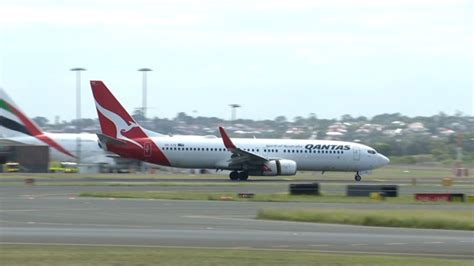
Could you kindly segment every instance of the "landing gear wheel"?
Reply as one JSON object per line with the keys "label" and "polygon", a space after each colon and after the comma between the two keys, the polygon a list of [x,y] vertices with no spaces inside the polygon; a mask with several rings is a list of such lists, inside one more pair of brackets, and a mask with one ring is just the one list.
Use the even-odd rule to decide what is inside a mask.
{"label": "landing gear wheel", "polygon": [[357,172],[355,176],[355,181],[359,182],[360,180],[361,182],[361,177],[358,172]]}
{"label": "landing gear wheel", "polygon": [[230,180],[235,181],[239,179],[239,173],[236,171],[232,171],[229,175]]}
{"label": "landing gear wheel", "polygon": [[239,180],[244,181],[248,180],[248,173],[249,172],[243,171],[238,173],[239,179]]}

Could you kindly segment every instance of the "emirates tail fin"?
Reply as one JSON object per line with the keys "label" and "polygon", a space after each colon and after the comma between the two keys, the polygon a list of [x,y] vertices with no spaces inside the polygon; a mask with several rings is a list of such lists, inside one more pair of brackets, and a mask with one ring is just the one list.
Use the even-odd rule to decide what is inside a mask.
{"label": "emirates tail fin", "polygon": [[44,134],[43,132],[37,124],[26,116],[7,94],[1,87],[0,89],[0,132],[2,136],[7,137],[13,137],[25,135],[35,136],[39,136]]}
{"label": "emirates tail fin", "polygon": [[11,138],[20,137],[27,135],[34,137],[60,152],[72,158],[76,158],[71,152],[67,150],[53,139],[44,133],[37,124],[26,116],[7,94],[4,90],[0,88],[0,135],[4,138]]}

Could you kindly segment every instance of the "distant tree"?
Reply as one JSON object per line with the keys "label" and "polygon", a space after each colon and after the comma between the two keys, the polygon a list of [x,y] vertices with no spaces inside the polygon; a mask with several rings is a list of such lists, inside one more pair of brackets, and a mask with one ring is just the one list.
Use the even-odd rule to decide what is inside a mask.
{"label": "distant tree", "polygon": [[354,121],[354,119],[351,115],[347,114],[341,116],[341,121],[344,122],[349,122]]}
{"label": "distant tree", "polygon": [[179,112],[176,117],[175,120],[187,123],[191,123],[194,119],[193,117],[188,115],[184,112]]}
{"label": "distant tree", "polygon": [[31,119],[40,127],[44,127],[48,125],[49,121],[47,118],[43,117],[35,117]]}
{"label": "distant tree", "polygon": [[391,114],[382,114],[374,116],[371,121],[376,124],[388,124],[394,121],[403,120],[401,114],[399,113],[395,113]]}
{"label": "distant tree", "polygon": [[373,147],[378,151],[376,152],[389,156],[393,155],[392,154],[392,149],[390,144],[378,142],[373,145]]}
{"label": "distant tree", "polygon": [[95,125],[96,125],[95,121],[96,120],[87,118],[85,119],[81,119],[82,127],[91,127]]}
{"label": "distant tree", "polygon": [[145,118],[144,113],[142,108],[136,108],[133,113],[132,116],[135,121],[141,122],[145,121]]}
{"label": "distant tree", "polygon": [[295,116],[293,120],[295,124],[300,126],[304,125],[306,121],[305,120],[302,116]]}
{"label": "distant tree", "polygon": [[287,123],[287,118],[284,116],[277,116],[274,120],[275,122],[280,124],[285,123]]}

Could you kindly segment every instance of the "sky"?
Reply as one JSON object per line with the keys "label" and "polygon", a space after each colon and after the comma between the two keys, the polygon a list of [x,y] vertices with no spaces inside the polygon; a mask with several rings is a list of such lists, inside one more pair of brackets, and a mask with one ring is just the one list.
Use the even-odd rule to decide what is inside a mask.
{"label": "sky", "polygon": [[154,69],[148,75],[148,117],[174,118],[179,111],[195,116],[209,116],[231,119],[230,104],[241,104],[236,117],[250,119],[272,119],[282,114],[289,119],[314,113],[318,118],[338,118],[345,114],[370,117],[384,113],[400,113],[411,116],[461,112],[467,115],[474,115],[473,101],[474,53],[473,32],[474,2],[466,0],[400,0],[394,1],[372,0],[248,0],[236,1],[214,0],[99,0],[95,1],[1,0],[0,5],[0,84],[29,117],[44,116],[53,122],[57,114],[62,121],[76,118],[76,76],[70,69],[76,67],[86,68],[81,77],[82,118],[97,118],[89,80],[102,80],[130,112],[142,106],[142,73],[136,70],[143,67]]}

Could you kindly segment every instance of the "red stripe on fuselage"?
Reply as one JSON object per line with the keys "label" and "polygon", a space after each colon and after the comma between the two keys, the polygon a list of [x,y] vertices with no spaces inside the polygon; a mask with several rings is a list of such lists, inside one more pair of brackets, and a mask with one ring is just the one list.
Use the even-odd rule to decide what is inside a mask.
{"label": "red stripe on fuselage", "polygon": [[6,103],[8,106],[12,111],[21,121],[29,132],[33,136],[45,143],[51,147],[68,156],[75,158],[75,156],[65,149],[60,145],[42,132],[39,128],[30,121],[26,116],[13,106],[7,103]]}

